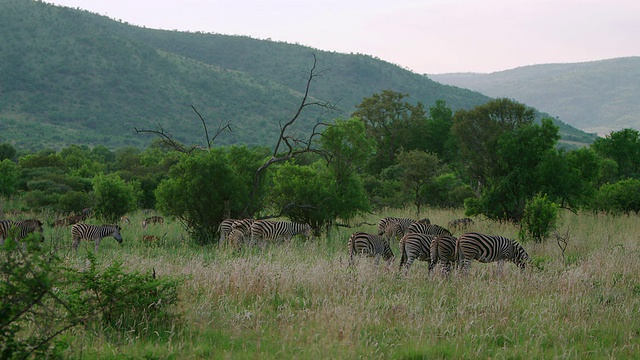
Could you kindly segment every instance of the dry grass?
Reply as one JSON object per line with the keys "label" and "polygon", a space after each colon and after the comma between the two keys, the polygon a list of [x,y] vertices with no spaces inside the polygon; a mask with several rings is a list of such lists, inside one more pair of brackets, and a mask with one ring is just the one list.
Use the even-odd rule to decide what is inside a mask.
{"label": "dry grass", "polygon": [[[264,250],[249,249],[239,253],[215,247],[196,247],[188,243],[178,224],[170,222],[143,231],[139,224],[145,215],[133,214],[130,228],[123,226],[124,243],[120,246],[106,238],[101,245],[100,258],[104,261],[119,259],[128,268],[144,271],[154,268],[159,276],[170,275],[184,277],[177,311],[183,319],[169,331],[146,338],[131,334],[116,342],[103,336],[76,331],[67,355],[73,358],[112,358],[122,356],[137,358],[312,358],[527,358],[631,358],[640,352],[640,267],[637,230],[640,222],[636,217],[614,217],[586,214],[564,214],[558,232],[570,234],[564,256],[555,240],[540,244],[523,244],[538,266],[522,272],[509,263],[499,273],[495,264],[472,263],[470,274],[443,278],[439,272],[428,273],[426,263],[416,262],[406,277],[399,274],[397,257],[390,269],[367,258],[359,259],[355,269],[349,269],[346,242],[350,232],[357,230],[375,232],[376,225],[337,230],[311,243],[296,238],[292,243],[271,246]],[[477,220],[470,230],[516,238],[517,229],[509,225]],[[446,225],[449,220],[464,216],[458,211],[431,210],[426,214],[433,223]],[[161,240],[152,244],[142,242],[142,234],[158,236]],[[396,212],[384,215],[411,217],[416,214]],[[372,216],[362,221],[375,224],[379,217]],[[391,246],[398,255],[397,243]]]}

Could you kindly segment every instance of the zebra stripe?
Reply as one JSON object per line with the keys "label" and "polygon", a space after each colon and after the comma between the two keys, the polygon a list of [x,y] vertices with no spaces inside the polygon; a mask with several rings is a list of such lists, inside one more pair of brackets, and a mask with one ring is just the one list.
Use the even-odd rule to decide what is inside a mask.
{"label": "zebra stripe", "polygon": [[437,236],[442,235],[452,235],[452,233],[447,229],[441,226],[434,224],[425,224],[417,222],[408,227],[407,233],[420,233],[424,234]]}
{"label": "zebra stripe", "polygon": [[390,239],[394,237],[400,238],[406,234],[408,229],[412,224],[417,223],[426,224],[430,224],[430,220],[428,218],[424,218],[420,220],[405,218],[386,217],[379,220],[378,227],[378,235],[382,236],[383,235]]}
{"label": "zebra stripe", "polygon": [[288,243],[294,235],[303,234],[308,239],[311,233],[311,228],[309,225],[301,223],[296,223],[280,221],[256,220],[251,225],[250,231],[252,243],[258,243],[258,240],[277,240],[281,239]]}
{"label": "zebra stripe", "polygon": [[379,235],[375,235],[362,232],[354,232],[350,237],[347,245],[349,250],[350,260],[349,262],[350,266],[354,266],[354,258],[356,254],[365,255],[377,258],[381,257],[389,263],[390,263],[394,255],[390,247],[388,240]]}
{"label": "zebra stripe", "polygon": [[20,240],[26,237],[30,234],[35,232],[39,233],[43,233],[43,224],[40,220],[30,219],[28,220],[13,221],[11,220],[0,220],[0,245],[4,244],[4,240],[10,236],[8,235],[14,235],[16,240]]}
{"label": "zebra stripe", "polygon": [[480,234],[481,233],[470,232],[459,237],[456,243],[456,258],[461,261],[463,271],[468,269],[472,260],[477,260],[483,263],[488,263],[498,261],[501,267],[504,261],[512,261],[522,269],[526,267],[526,263],[530,261],[530,257],[520,244],[508,238],[501,236],[495,236]]}
{"label": "zebra stripe", "polygon": [[437,264],[439,262],[443,264],[443,273],[448,275],[452,263],[456,262],[455,250],[457,239],[456,237],[449,235],[442,235],[434,237],[430,245],[430,259],[429,270],[431,271]]}
{"label": "zebra stripe", "polygon": [[219,242],[219,246],[221,246],[225,241],[228,237],[232,230],[233,223],[238,220],[234,219],[224,219],[220,224],[218,228],[218,231],[220,235]]}
{"label": "zebra stripe", "polygon": [[400,266],[400,270],[404,269],[405,273],[408,271],[413,262],[417,259],[423,261],[430,261],[430,249],[432,241],[435,236],[433,235],[418,233],[412,232],[414,233],[407,233],[400,241],[400,249],[401,255]]}
{"label": "zebra stripe", "polygon": [[118,243],[122,243],[122,238],[120,233],[121,229],[119,225],[104,225],[100,226],[81,223],[73,224],[71,231],[73,241],[72,246],[73,250],[77,252],[77,250],[80,240],[93,240],[95,243],[95,251],[97,254],[99,244],[102,238],[110,236],[114,237]]}

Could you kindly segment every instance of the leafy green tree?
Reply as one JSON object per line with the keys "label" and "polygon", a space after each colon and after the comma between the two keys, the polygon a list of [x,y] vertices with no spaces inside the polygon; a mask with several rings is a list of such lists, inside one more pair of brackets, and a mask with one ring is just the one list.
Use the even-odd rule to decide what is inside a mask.
{"label": "leafy green tree", "polygon": [[455,113],[451,130],[459,146],[461,158],[472,178],[478,182],[479,186],[486,184],[488,179],[499,165],[498,152],[498,140],[503,133],[513,131],[520,127],[532,124],[536,115],[533,109],[509,99],[502,98],[493,100],[483,105],[478,106],[471,110],[459,110]]}
{"label": "leafy green tree", "polygon": [[421,189],[421,196],[425,204],[435,207],[448,208],[462,208],[464,205],[464,200],[475,196],[473,189],[468,185],[464,183],[453,173],[449,172],[446,172],[436,176],[426,183]]}
{"label": "leafy green tree", "polygon": [[557,226],[558,218],[558,206],[548,199],[547,195],[538,194],[527,202],[524,211],[524,215],[521,222],[520,236],[523,240],[528,238],[532,238],[536,242],[540,243],[544,241]]}
{"label": "leafy green tree", "polygon": [[0,144],[0,161],[2,161],[6,159],[13,160],[16,154],[16,150],[11,144],[7,143],[4,143]]}
{"label": "leafy green tree", "polygon": [[591,147],[600,155],[604,157],[609,158],[615,161],[617,165],[617,180],[623,180],[629,178],[640,178],[640,131],[632,129],[625,129],[612,133],[604,138],[599,138],[595,140]]}
{"label": "leafy green tree", "polygon": [[20,170],[19,166],[9,159],[5,159],[0,162],[0,196],[7,198],[16,193],[17,189],[17,184],[20,177]]}
{"label": "leafy green tree", "polygon": [[411,150],[410,144],[415,137],[425,133],[426,115],[423,103],[412,104],[404,100],[408,95],[385,89],[381,94],[375,94],[369,98],[365,98],[362,103],[356,106],[356,110],[351,116],[359,118],[364,122],[367,136],[376,142],[376,152],[370,163],[370,168],[373,173],[379,173],[385,168],[392,165],[395,161],[396,154],[399,149]]}
{"label": "leafy green tree", "polygon": [[606,184],[600,187],[592,201],[592,209],[598,211],[604,211],[614,213],[623,213],[628,214],[632,212],[636,214],[640,213],[640,179],[627,179],[611,184]]}
{"label": "leafy green tree", "polygon": [[201,244],[213,243],[216,238],[217,229],[226,214],[237,214],[241,212],[248,198],[251,187],[251,175],[242,173],[244,166],[236,167],[240,162],[232,163],[231,158],[239,160],[237,156],[230,156],[228,149],[219,148],[187,155],[183,155],[178,163],[171,167],[168,178],[161,181],[156,190],[157,208],[164,214],[178,218],[187,228],[193,240]]}
{"label": "leafy green tree", "polygon": [[546,181],[542,176],[545,164],[555,151],[555,145],[558,139],[558,127],[549,119],[543,119],[541,125],[533,124],[522,126],[512,131],[504,132],[496,139],[494,159],[494,163],[485,169],[485,174],[487,186],[483,187],[480,198],[475,201],[470,199],[467,215],[474,215],[483,214],[492,219],[519,222],[522,217],[526,203],[542,189]]}
{"label": "leafy green tree", "polygon": [[[453,124],[453,113],[444,100],[437,100],[435,105],[429,108],[429,118],[426,124],[426,137],[418,140],[426,146],[422,150],[437,155],[442,161],[450,162],[454,160],[457,147],[451,132]],[[420,146],[415,148],[421,149]]]}
{"label": "leafy green tree", "polygon": [[413,202],[416,207],[417,214],[420,214],[420,208],[423,203],[423,199],[421,195],[421,188],[440,172],[439,160],[437,156],[418,150],[407,151],[403,151],[399,153],[397,161],[402,173],[400,178],[404,185],[413,195]]}
{"label": "leafy green tree", "polygon": [[93,186],[95,198],[95,205],[94,209],[97,215],[109,222],[115,223],[120,217],[135,209],[140,195],[140,190],[139,183],[133,182],[128,183],[123,180],[117,175],[113,174],[103,174],[96,176],[93,180]]}

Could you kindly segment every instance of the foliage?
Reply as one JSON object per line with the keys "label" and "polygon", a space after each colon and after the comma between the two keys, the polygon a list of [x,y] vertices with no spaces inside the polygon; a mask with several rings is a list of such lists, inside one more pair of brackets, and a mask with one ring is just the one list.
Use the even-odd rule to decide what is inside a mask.
{"label": "foliage", "polygon": [[445,172],[433,178],[420,189],[420,195],[424,202],[426,204],[433,207],[446,208],[460,208],[465,199],[475,197],[475,194],[473,190],[469,185],[465,184],[452,173],[450,172]]}
{"label": "foliage", "polygon": [[273,185],[268,198],[276,209],[281,209],[282,214],[288,217],[295,222],[310,224],[317,234],[322,230],[335,223],[338,218],[347,221],[368,209],[368,200],[361,181],[358,175],[354,173],[348,173],[338,182],[333,173],[328,171],[325,166],[318,162],[310,166],[301,166],[288,163],[278,167],[273,177]]}
{"label": "foliage", "polygon": [[524,210],[524,214],[521,223],[520,237],[523,239],[532,238],[535,242],[540,243],[549,237],[550,233],[556,228],[559,219],[558,208],[556,204],[549,200],[547,196],[542,194],[538,194],[528,201]]}
{"label": "foliage", "polygon": [[77,284],[69,290],[67,300],[72,311],[83,314],[89,314],[92,318],[97,319],[103,329],[111,329],[121,332],[135,332],[142,335],[153,335],[152,329],[158,331],[169,326],[174,317],[170,310],[177,301],[177,291],[178,281],[174,278],[156,278],[155,273],[141,273],[134,271],[125,271],[121,262],[114,262],[104,269],[100,270],[94,254],[88,253],[89,265],[87,269],[73,273]]}
{"label": "foliage", "polygon": [[205,244],[213,242],[216,236],[218,226],[225,216],[239,214],[248,200],[254,173],[258,166],[255,161],[256,157],[246,157],[243,162],[237,155],[236,151],[248,154],[253,151],[247,149],[214,149],[193,154],[189,156],[184,155],[177,164],[171,167],[168,178],[162,181],[156,191],[157,206],[160,211],[167,215],[176,217],[185,224],[193,240],[200,244]]}
{"label": "foliage", "polygon": [[606,184],[600,187],[593,199],[591,206],[592,210],[616,213],[623,213],[628,214],[632,212],[636,214],[640,213],[640,179],[627,179],[611,184]]}
{"label": "foliage", "polygon": [[10,160],[14,159],[16,154],[16,150],[11,144],[7,143],[1,143],[0,146],[0,161],[6,160],[6,159]]}
{"label": "foliage", "polygon": [[365,99],[358,105],[352,116],[359,118],[364,122],[367,136],[375,141],[376,145],[375,155],[370,162],[371,173],[379,173],[385,168],[394,164],[397,152],[402,148],[412,150],[407,146],[412,138],[421,136],[424,132],[424,126],[426,122],[426,117],[424,106],[420,103],[413,105],[404,100],[408,95],[385,89],[381,94],[377,94]]}
{"label": "foliage", "polygon": [[17,189],[17,185],[19,178],[20,174],[20,170],[19,166],[9,159],[0,160],[0,197],[4,197],[7,198],[16,193]]}
{"label": "foliage", "polygon": [[401,172],[400,178],[405,187],[414,197],[413,201],[418,214],[420,214],[420,208],[423,203],[423,199],[421,195],[421,190],[425,184],[429,183],[440,171],[439,161],[437,156],[418,150],[403,151],[398,154],[397,162]]}
{"label": "foliage", "polygon": [[616,132],[612,132],[604,138],[597,139],[592,145],[592,147],[596,153],[603,157],[611,159],[617,164],[617,176],[615,180],[622,180],[630,178],[638,178],[640,175],[640,131],[633,129],[624,129]]}
{"label": "foliage", "polygon": [[512,100],[501,98],[476,107],[470,111],[463,110],[457,111],[453,118],[452,132],[457,140],[463,162],[471,176],[480,184],[485,184],[499,165],[498,152],[498,140],[502,134],[513,131],[522,126],[532,124],[535,116],[534,110]]}
{"label": "foliage", "polygon": [[140,193],[139,183],[135,182],[127,183],[114,173],[105,175],[99,175],[93,178],[93,182],[95,201],[95,205],[94,209],[97,215],[102,218],[111,223],[115,223],[122,216],[135,209],[137,204]]}

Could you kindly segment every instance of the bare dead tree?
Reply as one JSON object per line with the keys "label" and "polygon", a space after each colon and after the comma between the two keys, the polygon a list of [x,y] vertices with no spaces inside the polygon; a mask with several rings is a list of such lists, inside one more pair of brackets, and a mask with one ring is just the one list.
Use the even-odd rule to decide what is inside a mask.
{"label": "bare dead tree", "polygon": [[315,100],[311,100],[309,95],[312,82],[318,77],[322,76],[323,71],[316,71],[317,61],[315,54],[313,54],[313,64],[307,76],[305,91],[295,114],[284,125],[280,122],[280,133],[273,151],[271,158],[269,159],[256,170],[254,177],[253,187],[250,194],[249,201],[243,211],[248,217],[254,212],[249,208],[253,205],[260,182],[262,173],[273,164],[283,162],[305,153],[317,153],[326,156],[325,152],[319,149],[313,148],[313,140],[322,133],[318,131],[318,126],[327,126],[327,124],[320,122],[315,124],[311,133],[308,138],[304,139],[294,134],[289,134],[290,127],[297,121],[304,110],[309,107],[317,107],[327,111],[332,111],[337,108],[329,102]]}
{"label": "bare dead tree", "polygon": [[201,121],[204,129],[206,142],[206,148],[198,145],[195,145],[187,148],[182,144],[176,141],[170,134],[165,131],[163,127],[158,123],[158,130],[140,129],[134,127],[136,134],[150,134],[158,136],[167,147],[183,153],[189,154],[196,150],[210,150],[213,143],[219,135],[226,132],[231,133],[234,131],[230,122],[225,122],[221,120],[218,125],[218,128],[213,137],[210,139],[205,119],[203,117],[193,105],[190,105]]}

